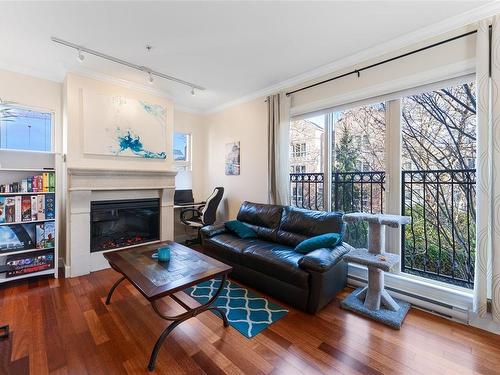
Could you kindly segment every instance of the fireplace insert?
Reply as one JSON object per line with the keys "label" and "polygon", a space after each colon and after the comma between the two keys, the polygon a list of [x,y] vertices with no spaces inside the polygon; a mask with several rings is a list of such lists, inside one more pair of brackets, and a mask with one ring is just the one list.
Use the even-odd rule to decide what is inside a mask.
{"label": "fireplace insert", "polygon": [[153,241],[159,239],[159,220],[160,208],[159,199],[134,199],[132,200],[91,201],[91,252],[96,252],[130,246]]}

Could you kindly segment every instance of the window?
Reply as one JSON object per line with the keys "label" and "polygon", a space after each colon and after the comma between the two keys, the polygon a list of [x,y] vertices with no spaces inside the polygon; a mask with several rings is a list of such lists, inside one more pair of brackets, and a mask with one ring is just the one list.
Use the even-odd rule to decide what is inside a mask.
{"label": "window", "polygon": [[292,157],[306,157],[307,153],[307,144],[305,143],[294,143],[292,146]]}
{"label": "window", "polygon": [[[306,208],[348,212],[361,211],[375,213],[400,210],[403,215],[411,216],[412,221],[399,232],[388,232],[392,243],[401,243],[401,271],[405,273],[469,288],[473,288],[476,241],[475,212],[476,196],[476,99],[474,77],[465,77],[388,95],[387,100],[365,105],[351,106],[347,105],[307,117],[303,115],[292,120],[290,129],[292,174],[290,179],[293,204]],[[355,224],[347,227],[346,241],[356,247],[366,247],[366,226]],[[313,163],[311,157],[314,150],[314,124],[320,129],[322,142],[316,142],[319,163]],[[400,195],[393,194],[400,189],[386,189],[386,168],[390,168],[392,186],[401,186]],[[306,157],[298,159],[304,142],[308,145]],[[401,148],[398,141],[386,143],[386,136],[390,131],[390,141],[401,137]],[[307,166],[307,174],[298,173],[299,164]],[[391,115],[387,119],[390,123],[386,126],[386,107]],[[324,134],[328,135],[329,142],[324,142]],[[392,116],[400,111],[402,116]],[[330,160],[322,160],[326,155]]]}
{"label": "window", "polygon": [[475,82],[463,82],[401,98],[402,166],[403,213],[412,216],[412,222],[405,226],[402,259],[402,271],[412,274],[471,288],[474,279],[476,198],[475,175],[476,143],[476,107]]}
{"label": "window", "polygon": [[173,152],[173,156],[175,164],[179,170],[191,170],[191,135],[186,133],[174,132]]}
{"label": "window", "polygon": [[306,173],[306,166],[304,165],[293,165],[295,166],[291,166],[291,172],[294,173],[298,174],[299,173]]}
{"label": "window", "polygon": [[0,106],[0,148],[5,149],[35,151],[42,151],[49,152],[53,151],[53,114],[49,112],[43,112],[4,104]]}

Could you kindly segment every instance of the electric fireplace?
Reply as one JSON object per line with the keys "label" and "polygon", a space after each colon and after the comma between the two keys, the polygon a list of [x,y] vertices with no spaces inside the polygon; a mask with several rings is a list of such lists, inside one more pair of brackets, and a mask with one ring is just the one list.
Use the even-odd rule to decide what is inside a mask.
{"label": "electric fireplace", "polygon": [[96,252],[136,245],[139,244],[159,240],[160,236],[159,232],[160,204],[159,199],[135,199],[131,200],[91,201],[91,226],[90,230],[91,234],[91,252]]}

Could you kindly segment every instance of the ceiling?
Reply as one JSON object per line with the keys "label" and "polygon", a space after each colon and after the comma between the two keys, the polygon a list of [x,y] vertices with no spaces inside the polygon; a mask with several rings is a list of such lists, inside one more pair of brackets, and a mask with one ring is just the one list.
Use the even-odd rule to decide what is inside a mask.
{"label": "ceiling", "polygon": [[[88,55],[82,64],[76,60],[76,51],[51,42],[50,37],[55,36],[158,71],[206,87],[206,91],[191,96],[189,88],[157,77],[151,87],[173,98],[178,105],[200,111],[207,111],[340,59],[471,10],[486,3],[477,1],[427,2],[420,1],[320,2],[134,2],[0,2],[0,67],[55,80],[62,81],[67,71],[81,71],[146,85],[146,74]],[[145,49],[147,43],[154,48],[149,52]]]}

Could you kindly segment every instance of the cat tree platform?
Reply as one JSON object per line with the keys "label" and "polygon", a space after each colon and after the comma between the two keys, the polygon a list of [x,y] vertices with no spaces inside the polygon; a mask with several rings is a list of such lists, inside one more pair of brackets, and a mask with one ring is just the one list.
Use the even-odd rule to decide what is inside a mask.
{"label": "cat tree platform", "polygon": [[368,270],[368,285],[363,288],[359,288],[340,303],[342,307],[386,324],[394,328],[399,329],[410,307],[408,303],[393,299],[384,288],[384,273],[392,270],[400,261],[400,255],[385,252],[385,226],[396,228],[401,225],[410,223],[411,218],[406,216],[362,213],[353,213],[344,215],[344,222],[349,223],[364,221],[369,223],[368,234],[368,249],[354,249],[344,256],[344,261],[367,266]]}

